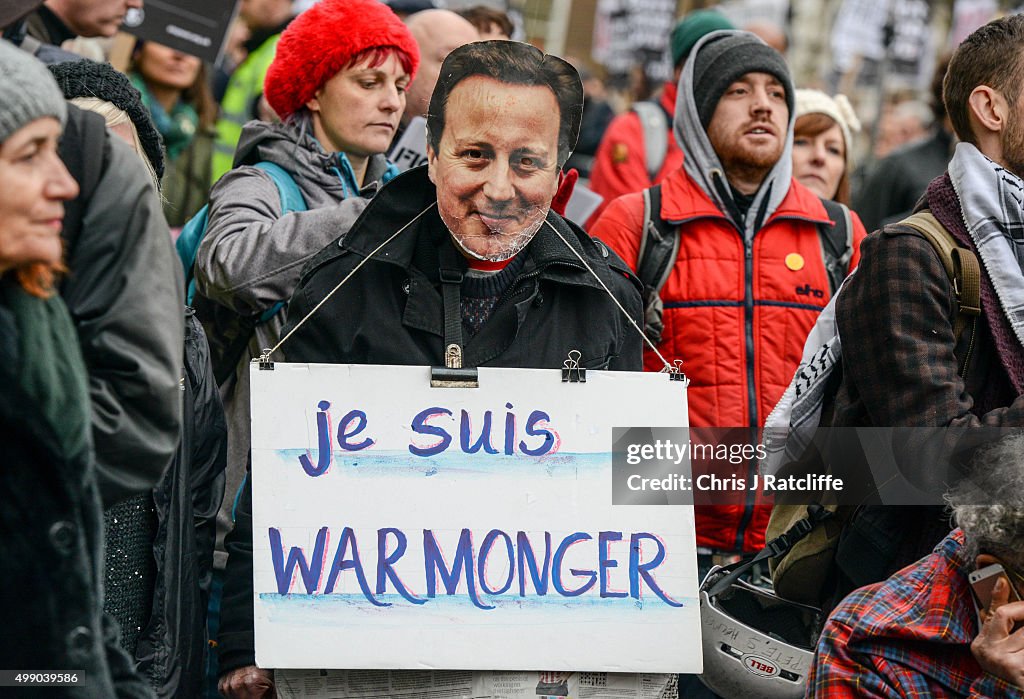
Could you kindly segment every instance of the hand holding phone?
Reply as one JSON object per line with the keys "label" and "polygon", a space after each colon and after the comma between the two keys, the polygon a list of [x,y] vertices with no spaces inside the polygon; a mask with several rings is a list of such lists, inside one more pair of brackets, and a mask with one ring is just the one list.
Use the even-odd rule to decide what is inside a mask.
{"label": "hand holding phone", "polygon": [[989,566],[969,575],[969,579],[980,621],[984,618],[984,623],[979,623],[979,634],[971,644],[971,652],[981,668],[992,675],[1019,687],[1024,687],[1024,628],[1020,628],[1024,620],[1024,605],[1005,572],[1001,566]]}
{"label": "hand holding phone", "polygon": [[1001,564],[995,563],[970,573],[968,577],[980,629],[993,610],[993,592],[996,584],[1000,579],[1004,580],[1008,589],[1006,600],[997,600],[997,606],[1004,603],[1020,601],[1020,597]]}

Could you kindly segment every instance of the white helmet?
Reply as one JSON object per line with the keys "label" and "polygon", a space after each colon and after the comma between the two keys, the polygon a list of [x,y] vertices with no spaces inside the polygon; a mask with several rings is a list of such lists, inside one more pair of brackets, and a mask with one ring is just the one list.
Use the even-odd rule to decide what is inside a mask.
{"label": "white helmet", "polygon": [[771,590],[737,579],[720,591],[712,588],[730,572],[730,568],[715,566],[707,575],[699,590],[702,627],[703,661],[704,671],[699,677],[706,686],[725,699],[798,699],[804,696],[807,676],[820,628],[821,613],[818,609],[779,598]]}

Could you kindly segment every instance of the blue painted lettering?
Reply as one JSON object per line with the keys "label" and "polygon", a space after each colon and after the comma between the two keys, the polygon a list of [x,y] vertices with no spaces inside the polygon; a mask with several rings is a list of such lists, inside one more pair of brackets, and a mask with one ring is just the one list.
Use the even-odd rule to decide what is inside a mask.
{"label": "blue painted lettering", "polygon": [[314,477],[322,475],[328,471],[332,461],[332,451],[330,441],[331,428],[328,410],[331,403],[325,400],[318,403],[319,410],[316,416],[318,435],[318,455],[316,467],[313,465],[308,451],[299,457],[300,464],[307,475]]}
{"label": "blue painted lettering", "polygon": [[[350,443],[349,439],[357,435],[365,429],[367,425],[367,418],[365,412],[358,410],[352,410],[344,416],[339,424],[337,435],[338,443],[341,449],[349,451],[358,451],[366,448],[374,444],[374,440],[367,438],[355,443]],[[356,423],[351,430],[349,428],[352,421]]]}
{"label": "blue painted lettering", "polygon": [[450,434],[442,428],[428,424],[428,420],[439,415],[452,416],[452,412],[448,409],[437,407],[431,407],[420,412],[412,419],[411,428],[414,433],[438,437],[438,441],[431,445],[425,447],[414,444],[409,444],[409,451],[414,455],[422,457],[433,456],[445,450],[450,445],[452,438]]}

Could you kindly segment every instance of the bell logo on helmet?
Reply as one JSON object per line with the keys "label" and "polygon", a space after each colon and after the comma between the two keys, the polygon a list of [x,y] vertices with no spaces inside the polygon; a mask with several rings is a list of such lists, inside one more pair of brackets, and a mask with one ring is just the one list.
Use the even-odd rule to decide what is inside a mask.
{"label": "bell logo on helmet", "polygon": [[743,655],[742,662],[746,670],[751,673],[759,676],[768,677],[774,677],[779,675],[781,671],[779,667],[773,662],[762,656],[754,655]]}

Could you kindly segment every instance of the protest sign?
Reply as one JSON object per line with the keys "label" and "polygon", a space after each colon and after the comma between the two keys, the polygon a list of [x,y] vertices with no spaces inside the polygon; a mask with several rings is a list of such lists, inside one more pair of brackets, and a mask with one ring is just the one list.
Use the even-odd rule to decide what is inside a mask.
{"label": "protest sign", "polygon": [[239,0],[147,0],[141,9],[130,9],[125,19],[123,30],[138,38],[163,44],[211,63],[219,61]]}
{"label": "protest sign", "polygon": [[261,667],[322,668],[699,672],[701,648],[692,508],[681,506],[612,506],[612,428],[616,426],[684,426],[687,414],[685,383],[657,374],[589,371],[585,383],[561,383],[561,371],[479,368],[479,388],[430,388],[428,367],[278,364],[270,371],[251,370],[256,660]]}
{"label": "protest sign", "polygon": [[402,172],[427,163],[426,146],[426,121],[421,115],[412,118],[403,132],[401,137],[388,154],[388,159]]}

